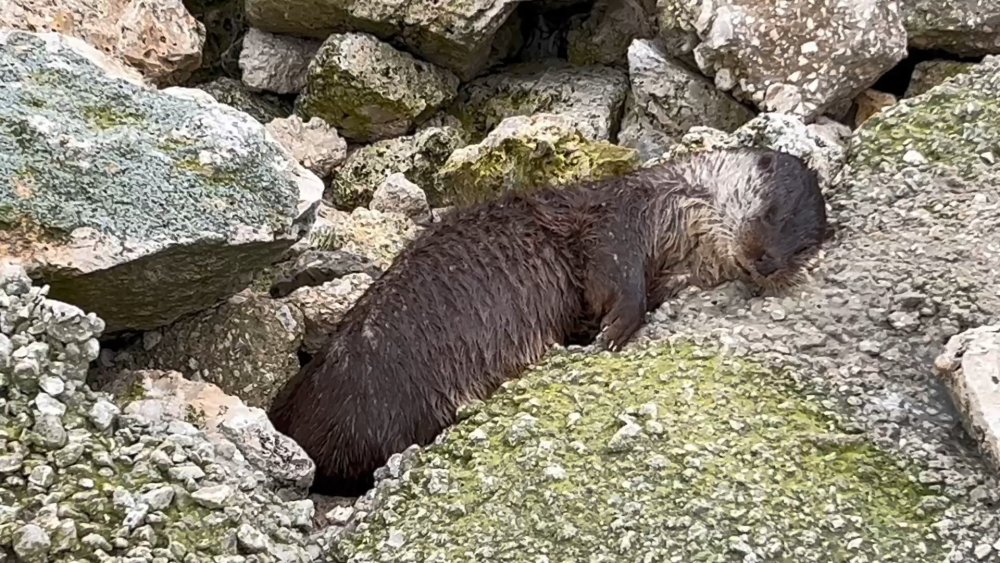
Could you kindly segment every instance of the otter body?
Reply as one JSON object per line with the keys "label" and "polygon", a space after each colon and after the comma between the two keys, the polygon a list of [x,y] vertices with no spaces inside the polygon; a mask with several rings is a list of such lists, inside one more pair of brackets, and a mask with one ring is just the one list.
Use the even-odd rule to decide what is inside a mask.
{"label": "otter body", "polygon": [[739,277],[765,287],[780,288],[795,283],[806,260],[818,250],[826,225],[825,204],[814,175],[799,159],[783,153],[752,148],[699,154],[677,163],[645,169],[621,177],[569,187],[542,190],[526,195],[511,193],[490,202],[451,211],[412,242],[343,317],[324,348],[282,389],[269,414],[277,429],[296,440],[318,465],[314,491],[331,494],[355,494],[372,485],[372,472],[394,454],[413,444],[426,445],[455,420],[456,407],[471,400],[487,398],[498,386],[541,358],[552,344],[563,343],[593,328],[601,344],[614,351],[622,347],[642,324],[646,313],[685,285],[710,286]]}

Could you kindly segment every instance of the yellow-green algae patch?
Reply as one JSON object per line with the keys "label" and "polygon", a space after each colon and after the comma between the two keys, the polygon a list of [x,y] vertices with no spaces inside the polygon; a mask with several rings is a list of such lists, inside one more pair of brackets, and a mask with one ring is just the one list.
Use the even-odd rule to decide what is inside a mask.
{"label": "yellow-green algae patch", "polygon": [[557,354],[474,409],[441,442],[417,454],[397,486],[378,492],[377,505],[364,526],[341,542],[337,551],[341,561],[795,561],[941,561],[948,548],[930,526],[939,516],[939,499],[917,481],[915,465],[875,448],[860,435],[847,433],[841,421],[790,377],[750,363],[663,346],[612,357]]}

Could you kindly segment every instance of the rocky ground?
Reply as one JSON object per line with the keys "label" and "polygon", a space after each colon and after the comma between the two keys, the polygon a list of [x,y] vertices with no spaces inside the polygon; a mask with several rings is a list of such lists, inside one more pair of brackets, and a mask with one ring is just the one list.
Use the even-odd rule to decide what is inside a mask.
{"label": "rocky ground", "polygon": [[[462,1],[443,12],[438,1],[247,0],[11,0],[0,5],[0,561],[908,561],[1000,561],[998,397],[1000,249],[1000,58],[999,10],[989,2],[903,0],[877,3],[629,0]],[[399,454],[380,470],[377,488],[357,500],[308,495],[315,465],[293,441],[275,432],[263,413],[278,387],[321,347],[326,333],[407,242],[449,207],[506,191],[611,176],[697,150],[755,144],[801,155],[818,172],[829,203],[832,237],[806,285],[785,296],[756,296],[738,284],[686,291],[660,308],[621,355],[562,349],[483,404],[472,405],[436,445]]]}

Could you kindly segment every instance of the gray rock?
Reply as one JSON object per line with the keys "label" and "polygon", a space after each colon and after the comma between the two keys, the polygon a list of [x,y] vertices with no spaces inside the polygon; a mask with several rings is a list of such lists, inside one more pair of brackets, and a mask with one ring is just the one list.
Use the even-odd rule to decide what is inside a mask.
{"label": "gray rock", "polygon": [[251,554],[264,552],[267,548],[267,537],[253,526],[244,523],[237,531],[237,540],[242,549]]}
{"label": "gray rock", "polygon": [[246,113],[262,124],[268,123],[274,119],[287,117],[293,112],[293,104],[266,93],[253,91],[239,80],[227,77],[221,77],[198,84],[197,88],[209,94],[217,101]]}
{"label": "gray rock", "polygon": [[388,176],[374,193],[369,207],[373,210],[388,213],[394,212],[403,214],[418,223],[424,223],[429,221],[431,217],[430,209],[426,195],[420,187],[408,180],[404,174],[397,172]]}
{"label": "gray rock", "polygon": [[252,465],[262,471],[273,488],[298,494],[305,492],[312,483],[316,465],[294,441],[276,431],[262,409],[244,409],[241,411],[228,413],[218,424],[218,430],[238,447],[246,460]]}
{"label": "gray rock", "polygon": [[662,37],[669,52],[675,56],[692,59],[705,75],[713,77],[718,88],[763,111],[788,113],[807,118],[815,117],[837,102],[855,97],[906,55],[907,36],[898,2],[855,3],[845,0],[821,0],[802,7],[787,1],[761,3],[754,0],[723,0],[712,5],[712,10],[701,12],[702,3],[682,0],[661,0],[658,4],[658,19]]}
{"label": "gray rock", "polygon": [[327,341],[330,334],[342,317],[372,283],[373,277],[365,273],[351,273],[313,287],[300,287],[283,299],[301,311],[305,319],[305,332],[302,344],[302,350],[311,354],[317,354]]}
{"label": "gray rock", "polygon": [[242,40],[242,49],[239,59],[239,66],[242,72],[241,79],[251,90],[266,91],[282,94],[296,94],[305,86],[308,66],[322,42],[318,40],[310,40],[284,35],[276,35],[253,28],[249,28]]}
{"label": "gray rock", "polygon": [[105,430],[110,428],[120,411],[118,407],[109,401],[103,400],[97,400],[88,413],[88,417],[93,424],[100,430]]}
{"label": "gray rock", "polygon": [[254,27],[274,33],[285,33],[306,37],[325,38],[332,33],[355,31],[370,33],[386,40],[391,39],[431,63],[452,70],[463,80],[472,79],[491,59],[495,41],[500,44],[506,39],[501,32],[520,0],[501,0],[497,1],[471,0],[452,3],[444,11],[436,0],[394,0],[390,2],[358,2],[351,0],[249,0],[246,4],[247,19]]}
{"label": "gray rock", "polygon": [[226,485],[215,485],[217,486],[204,487],[194,491],[191,495],[192,499],[199,504],[208,508],[218,509],[226,505],[233,493],[232,488]]}
{"label": "gray rock", "polygon": [[929,50],[942,50],[961,56],[977,56],[1000,53],[1000,6],[989,0],[901,0],[900,4],[904,15],[909,44],[913,48]]}
{"label": "gray rock", "polygon": [[[108,75],[87,58],[99,55],[80,51],[60,36],[0,31],[0,81],[28,86],[7,89],[0,103],[0,125],[14,134],[0,136],[0,203],[8,218],[20,225],[3,244],[0,253],[23,263],[50,285],[50,295],[99,312],[109,330],[154,328],[209,305],[238,290],[254,270],[269,263],[292,245],[306,228],[320,191],[319,180],[300,167],[294,169],[278,144],[264,139],[263,126],[226,106],[157,92]],[[49,78],[35,84],[39,72]]]}
{"label": "gray rock", "polygon": [[347,157],[347,142],[339,136],[336,130],[319,117],[314,117],[305,122],[296,114],[285,118],[276,118],[266,125],[267,130],[280,143],[290,151],[293,157],[305,167],[321,178],[329,177],[337,166]]}
{"label": "gray rock", "polygon": [[618,143],[636,149],[643,160],[660,156],[692,126],[698,125],[731,132],[755,116],[752,111],[716,88],[712,82],[671,60],[658,42],[640,39],[633,42],[628,48],[628,59],[631,90]]}
{"label": "gray rock", "polygon": [[337,128],[341,135],[354,141],[367,142],[406,134],[456,97],[459,80],[453,74],[397,49],[369,34],[347,33],[332,35],[326,39],[309,66],[307,83],[297,101],[297,113],[304,118],[318,116]]}
{"label": "gray rock", "polygon": [[45,530],[38,526],[33,524],[27,524],[18,529],[14,533],[13,549],[16,555],[26,562],[44,561],[51,546],[51,540],[49,535]]}
{"label": "gray rock", "polygon": [[478,137],[485,136],[506,118],[516,116],[529,116],[540,112],[563,115],[575,119],[581,132],[590,140],[609,140],[619,127],[619,117],[628,89],[628,76],[620,70],[610,67],[596,65],[576,66],[549,59],[545,62],[521,63],[507,66],[492,74],[478,78],[461,87],[456,113],[471,132]]}
{"label": "gray rock", "polygon": [[656,0],[596,0],[586,19],[581,24],[570,29],[567,39],[568,43],[567,59],[572,63],[584,65],[591,64],[613,65],[626,63],[627,50],[634,39],[652,39],[658,31],[655,14]]}
{"label": "gray rock", "polygon": [[909,85],[904,93],[904,97],[912,97],[923,93],[950,78],[974,68],[977,63],[943,60],[929,60],[917,63],[914,68]]}
{"label": "gray rock", "polygon": [[309,235],[308,242],[311,249],[333,251],[339,250],[359,256],[373,264],[380,271],[384,271],[407,243],[425,228],[417,224],[404,215],[396,213],[383,213],[360,206],[350,213],[322,206],[318,209],[318,218]]}
{"label": "gray rock", "polygon": [[149,506],[150,510],[157,511],[166,510],[172,503],[175,495],[173,487],[167,486],[162,486],[147,492],[140,496],[140,501]]}
{"label": "gray rock", "polygon": [[269,293],[271,297],[278,298],[286,297],[298,288],[308,286],[317,286],[329,281],[351,274],[364,273],[372,277],[377,277],[381,272],[370,260],[349,252],[337,251],[306,250],[297,257],[295,261],[272,286]]}

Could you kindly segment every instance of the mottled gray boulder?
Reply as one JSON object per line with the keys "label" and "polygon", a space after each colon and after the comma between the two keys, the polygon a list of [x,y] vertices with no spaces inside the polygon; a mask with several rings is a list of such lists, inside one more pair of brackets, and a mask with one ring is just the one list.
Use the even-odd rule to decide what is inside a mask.
{"label": "mottled gray boulder", "polygon": [[609,140],[618,127],[620,114],[628,89],[628,76],[619,69],[597,65],[576,66],[553,60],[544,62],[520,63],[505,67],[492,74],[477,79],[462,86],[457,105],[457,114],[467,128],[476,136],[483,137],[505,118],[543,113],[560,114],[574,118],[581,131],[591,140]]}
{"label": "mottled gray boulder", "polygon": [[361,296],[373,281],[373,277],[366,273],[351,273],[315,286],[301,287],[292,292],[283,300],[302,312],[305,320],[305,330],[301,350],[310,354],[317,354],[328,340],[331,333],[344,314]]}
{"label": "mottled gray boulder", "polygon": [[321,178],[329,177],[335,169],[347,157],[347,142],[339,136],[337,130],[318,117],[314,117],[305,122],[298,115],[292,115],[286,118],[276,118],[266,125],[268,132],[280,143],[289,150],[298,162]]}
{"label": "mottled gray boulder", "polygon": [[57,34],[38,35],[22,32],[0,32],[0,81],[8,85],[0,94],[0,219],[8,235],[0,242],[0,258],[23,262],[33,275],[51,285],[51,295],[99,312],[108,324],[108,330],[154,328],[213,304],[244,287],[254,271],[270,263],[296,241],[308,227],[322,190],[321,181],[290,158],[279,144],[265,138],[263,126],[238,111],[183,90],[167,95],[107,74],[91,61],[96,51],[81,51]]}
{"label": "mottled gray boulder", "polygon": [[[274,490],[297,469],[304,469],[298,484],[311,478],[309,460],[287,454],[296,447],[277,433],[253,433],[259,440],[246,440],[248,424],[229,424],[230,430],[206,432],[203,406],[231,423],[243,416],[234,400],[218,401],[220,393],[197,405],[182,402],[185,393],[162,392],[159,399],[146,398],[143,385],[126,385],[117,405],[108,393],[95,392],[84,382],[88,365],[99,353],[98,337],[105,325],[99,317],[62,302],[47,299],[43,288],[32,285],[22,268],[0,267],[0,420],[4,421],[0,433],[0,553],[17,561],[69,562],[82,560],[135,561],[240,561],[245,554],[237,542],[237,531],[249,527],[257,532],[260,561],[316,561],[320,550],[308,537],[309,523],[299,516],[312,504],[305,500],[284,501]],[[64,446],[54,446],[43,437],[58,428],[65,437]],[[140,409],[128,406],[136,400],[146,406]],[[266,422],[257,417],[258,428],[266,428]]]}
{"label": "mottled gray boulder", "polygon": [[320,40],[312,40],[283,35],[275,35],[251,27],[242,39],[242,49],[239,59],[239,67],[242,72],[241,79],[250,89],[274,92],[280,94],[296,94],[305,86],[308,66],[321,44]]}
{"label": "mottled gray boulder", "polygon": [[303,314],[296,308],[260,295],[245,292],[233,296],[220,306],[180,320],[167,327],[145,333],[140,347],[131,350],[120,359],[123,366],[131,368],[178,371],[191,379],[212,383],[228,394],[238,397],[247,405],[266,409],[275,393],[299,368],[297,354],[305,329]]}
{"label": "mottled gray boulder", "polygon": [[369,259],[345,251],[305,250],[294,261],[284,266],[280,275],[269,289],[269,294],[275,298],[285,297],[300,287],[321,285],[326,282],[355,273],[364,273],[372,277],[377,277],[381,272]]}
{"label": "mottled gray boulder", "polygon": [[200,84],[195,87],[206,92],[219,102],[233,107],[248,114],[260,123],[265,124],[277,118],[286,118],[292,113],[293,107],[292,103],[269,94],[261,92],[254,92],[239,80],[227,77],[220,77]]}
{"label": "mottled gray boulder", "polygon": [[586,18],[577,26],[571,28],[568,34],[567,58],[571,63],[584,65],[591,64],[600,64],[607,65],[626,64],[627,50],[634,39],[652,39],[658,31],[655,14],[656,0],[597,0]]}
{"label": "mottled gray boulder", "polygon": [[670,58],[658,42],[640,39],[632,42],[628,49],[629,76],[631,89],[619,138],[619,144],[637,149],[642,160],[660,155],[692,126],[699,125],[731,132],[754,116],[753,111],[717,89],[712,82],[689,70]]}
{"label": "mottled gray boulder", "polygon": [[457,96],[458,78],[451,73],[420,60],[381,41],[372,35],[359,33],[332,34],[326,39],[309,66],[306,86],[297,100],[297,113],[304,118],[318,116],[337,128],[344,137],[360,142],[372,141],[406,134]]}
{"label": "mottled gray boulder", "polygon": [[378,37],[400,43],[409,51],[434,64],[451,70],[464,80],[470,79],[484,67],[490,59],[498,35],[521,0],[466,0],[450,3],[445,11],[438,0],[394,0],[390,2],[365,2],[353,0],[248,0],[245,5],[249,23],[262,30],[306,37],[325,38],[332,33],[355,31],[370,33]]}
{"label": "mottled gray boulder", "polygon": [[436,174],[453,151],[465,145],[467,141],[466,135],[462,129],[452,126],[426,127],[412,135],[388,139],[356,148],[349,153],[345,162],[333,171],[326,197],[338,209],[349,211],[357,207],[368,205],[376,189],[392,174],[401,173],[409,180],[425,191],[432,205],[440,204],[442,199]]}
{"label": "mottled gray boulder", "polygon": [[918,62],[915,66],[910,81],[903,97],[912,97],[923,93],[950,78],[974,68],[977,63],[945,60],[931,60]]}
{"label": "mottled gray boulder", "polygon": [[1000,4],[989,0],[900,0],[903,13],[910,46],[917,49],[942,50],[961,56],[975,56],[1000,53]]}
{"label": "mottled gray boulder", "polygon": [[306,240],[310,249],[333,251],[339,250],[362,257],[380,271],[384,271],[403,248],[421,232],[424,227],[415,223],[408,217],[400,213],[384,213],[360,206],[349,213],[321,205],[318,211],[318,217]]}
{"label": "mottled gray boulder", "polygon": [[426,195],[420,187],[410,181],[401,173],[390,174],[374,193],[369,208],[375,211],[402,213],[417,223],[425,223],[431,219],[431,212]]}
{"label": "mottled gray boulder", "polygon": [[852,98],[900,61],[906,54],[906,33],[898,2],[855,2],[851,0],[821,0],[804,5],[788,0],[761,2],[754,0],[723,0],[712,3],[681,0],[659,0],[658,21],[667,50],[676,56],[690,56],[705,75],[713,77],[717,87],[764,111],[790,113],[808,118],[822,114],[829,106],[847,98]]}

